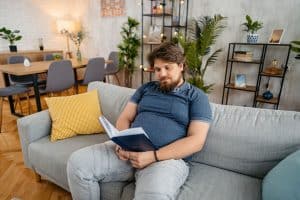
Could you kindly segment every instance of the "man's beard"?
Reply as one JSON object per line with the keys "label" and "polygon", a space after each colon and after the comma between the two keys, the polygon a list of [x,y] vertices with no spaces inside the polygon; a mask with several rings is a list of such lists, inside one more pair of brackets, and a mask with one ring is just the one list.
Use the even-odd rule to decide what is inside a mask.
{"label": "man's beard", "polygon": [[180,82],[181,80],[181,78],[177,78],[179,79],[175,81],[170,83],[161,83],[165,80],[160,80],[159,83],[159,88],[161,92],[166,93],[173,91]]}

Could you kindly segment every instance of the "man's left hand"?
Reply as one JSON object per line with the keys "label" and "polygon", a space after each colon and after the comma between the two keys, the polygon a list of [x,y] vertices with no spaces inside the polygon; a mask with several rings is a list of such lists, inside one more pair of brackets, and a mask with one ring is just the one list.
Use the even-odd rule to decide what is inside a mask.
{"label": "man's left hand", "polygon": [[153,151],[147,151],[145,152],[129,152],[129,160],[134,168],[136,168],[141,169],[149,165],[154,162],[155,162],[155,159]]}

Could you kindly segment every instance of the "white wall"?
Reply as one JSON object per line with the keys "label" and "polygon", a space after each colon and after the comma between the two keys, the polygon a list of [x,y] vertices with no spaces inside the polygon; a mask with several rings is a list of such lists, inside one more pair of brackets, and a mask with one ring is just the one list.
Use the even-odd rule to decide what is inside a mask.
{"label": "white wall", "polygon": [[[44,46],[48,49],[66,49],[66,42],[64,37],[57,33],[55,25],[56,20],[62,18],[73,18],[81,21],[84,28],[88,34],[88,38],[84,40],[81,48],[83,56],[89,57],[100,56],[107,57],[109,52],[113,50],[117,50],[117,45],[121,38],[119,32],[122,25],[126,20],[128,15],[140,20],[141,9],[139,4],[140,0],[126,0],[126,12],[127,16],[117,17],[101,17],[100,12],[100,0],[50,0],[46,1],[34,0],[0,0],[0,27],[5,26],[12,29],[20,29],[23,36],[23,39],[17,43],[19,49],[38,49],[38,38],[42,37],[44,40]],[[214,91],[209,95],[210,100],[214,102],[220,103],[222,94],[225,66],[226,55],[229,42],[234,42],[245,41],[246,34],[242,30],[241,23],[244,22],[244,17],[247,13],[255,19],[263,20],[264,27],[260,32],[260,42],[266,42],[272,29],[277,27],[286,29],[282,42],[287,43],[292,40],[296,39],[300,39],[300,15],[298,11],[300,4],[300,0],[288,0],[283,3],[281,1],[267,0],[263,1],[255,0],[250,1],[236,0],[229,0],[225,1],[217,0],[213,1],[203,0],[190,0],[189,17],[195,17],[205,15],[212,15],[218,13],[228,17],[226,29],[220,37],[215,47],[225,49],[214,66],[209,67],[206,77],[207,82],[211,83],[215,83]],[[280,109],[295,110],[300,110],[300,85],[297,80],[300,80],[300,63],[290,59],[290,69],[287,74],[281,100]],[[249,93],[239,92],[234,92],[230,102],[237,105],[251,105],[253,96]],[[0,50],[7,50],[8,42],[0,39]],[[140,72],[137,72],[134,82],[134,87],[138,87],[140,83]],[[255,76],[249,76],[247,81],[251,82],[255,82]],[[255,67],[248,67],[250,73],[255,73]],[[275,87],[276,83],[271,81],[271,86]],[[137,59],[137,66],[141,62]],[[74,46],[71,46],[74,52]]]}

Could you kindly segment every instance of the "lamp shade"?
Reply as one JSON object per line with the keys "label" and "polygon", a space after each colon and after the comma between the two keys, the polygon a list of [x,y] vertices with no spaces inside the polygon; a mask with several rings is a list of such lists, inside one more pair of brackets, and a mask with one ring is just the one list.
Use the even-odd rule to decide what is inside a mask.
{"label": "lamp shade", "polygon": [[74,32],[75,30],[75,22],[71,20],[57,20],[56,24],[57,26],[57,31],[60,33],[70,32]]}

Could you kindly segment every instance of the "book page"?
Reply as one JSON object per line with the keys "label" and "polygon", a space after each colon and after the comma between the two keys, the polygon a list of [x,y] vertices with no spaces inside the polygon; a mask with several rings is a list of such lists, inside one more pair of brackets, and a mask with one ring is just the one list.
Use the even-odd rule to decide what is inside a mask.
{"label": "book page", "polygon": [[101,116],[100,115],[99,120],[106,132],[109,136],[111,138],[117,135],[118,135],[119,131],[103,116]]}
{"label": "book page", "polygon": [[142,134],[146,136],[148,138],[150,137],[147,135],[142,127],[138,127],[136,128],[132,128],[121,131],[120,131],[118,135],[121,136],[136,135]]}

